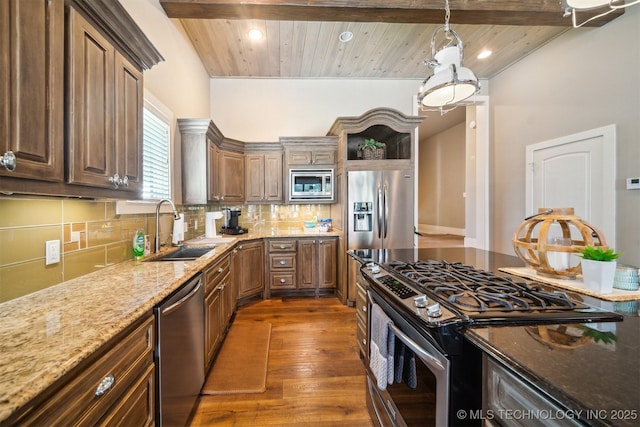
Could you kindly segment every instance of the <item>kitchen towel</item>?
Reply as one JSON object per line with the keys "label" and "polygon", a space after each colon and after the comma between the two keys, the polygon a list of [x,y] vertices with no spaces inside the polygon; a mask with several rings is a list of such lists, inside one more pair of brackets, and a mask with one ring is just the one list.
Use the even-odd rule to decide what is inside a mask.
{"label": "kitchen towel", "polygon": [[179,214],[180,219],[174,219],[173,228],[172,243],[175,245],[182,243],[184,240],[184,213]]}
{"label": "kitchen towel", "polygon": [[[394,365],[393,358],[395,342],[395,336],[389,327],[393,322],[376,303],[372,304],[371,323],[370,362],[370,367],[376,379],[378,388],[382,390],[386,389],[388,383],[393,383],[394,373]],[[391,354],[391,361],[388,359]]]}
{"label": "kitchen towel", "polygon": [[396,340],[395,351],[396,356],[395,361],[395,382],[400,383],[405,382],[410,389],[415,389],[417,386],[417,376],[415,354],[411,349],[409,349],[400,339]]}

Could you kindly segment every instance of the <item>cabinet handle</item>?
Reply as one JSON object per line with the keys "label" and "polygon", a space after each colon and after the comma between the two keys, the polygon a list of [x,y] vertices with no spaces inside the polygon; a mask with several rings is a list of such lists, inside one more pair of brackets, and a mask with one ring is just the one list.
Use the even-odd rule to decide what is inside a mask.
{"label": "cabinet handle", "polygon": [[362,339],[362,344],[366,346],[366,339]]}
{"label": "cabinet handle", "polygon": [[362,307],[362,311],[365,312],[367,312],[367,308],[366,305]]}
{"label": "cabinet handle", "polygon": [[15,154],[11,151],[7,151],[0,159],[0,165],[4,167],[9,171],[14,171],[17,163]]}
{"label": "cabinet handle", "polygon": [[108,182],[114,185],[115,190],[116,189],[120,186],[128,187],[129,181],[128,176],[125,175],[122,179],[119,175],[118,172],[111,177],[108,178]]}
{"label": "cabinet handle", "polygon": [[111,373],[104,378],[102,380],[99,384],[95,391],[95,397],[99,397],[103,395],[108,391],[111,389],[115,382],[115,378]]}
{"label": "cabinet handle", "polygon": [[283,260],[282,259],[279,263],[281,264],[279,265],[284,265],[287,263]]}
{"label": "cabinet handle", "polygon": [[285,279],[280,279],[280,283],[284,284],[286,281]]}
{"label": "cabinet handle", "polygon": [[285,245],[280,245],[280,249],[285,249]]}
{"label": "cabinet handle", "polygon": [[223,272],[223,268],[221,266],[217,271],[218,273],[222,273]]}
{"label": "cabinet handle", "polygon": [[243,246],[241,245],[237,247],[239,248],[237,249],[242,250],[243,248]]}
{"label": "cabinet handle", "polygon": [[319,244],[323,244],[323,240],[321,240],[320,239]]}

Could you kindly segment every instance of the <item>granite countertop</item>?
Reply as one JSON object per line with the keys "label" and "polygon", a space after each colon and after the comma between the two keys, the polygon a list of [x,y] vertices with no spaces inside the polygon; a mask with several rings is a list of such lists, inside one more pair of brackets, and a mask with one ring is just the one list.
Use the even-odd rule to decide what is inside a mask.
{"label": "granite countertop", "polygon": [[[594,330],[615,334],[616,342],[607,343],[583,336],[593,332],[576,325],[506,326],[497,326],[469,329],[466,333],[467,338],[486,353],[502,362],[565,405],[571,410],[580,411],[590,425],[640,426],[640,301],[611,302],[570,292],[570,297],[579,299],[588,304],[625,315],[622,322],[612,322],[588,325]],[[349,251],[362,262],[386,262],[392,260],[411,262],[430,259],[466,263],[485,270],[496,272],[502,267],[518,267],[524,265],[517,257],[469,248],[445,248],[437,249],[360,250]]]}
{"label": "granite countertop", "polygon": [[140,261],[126,261],[60,284],[0,304],[0,422],[40,393],[122,331],[141,317],[152,312],[153,308],[192,277],[234,247],[236,242],[255,239],[284,237],[339,236],[337,232],[304,232],[302,228],[259,230],[235,236],[236,241],[217,245],[212,251],[193,261],[150,262]]}
{"label": "granite countertop", "polygon": [[581,325],[553,325],[473,328],[467,331],[466,337],[489,355],[499,360],[562,403],[570,410],[582,415],[590,425],[640,426],[640,320],[637,300],[632,302],[616,303],[618,312],[629,310],[622,322],[589,324],[589,328],[615,335],[616,340],[608,343],[601,340],[597,343]]}

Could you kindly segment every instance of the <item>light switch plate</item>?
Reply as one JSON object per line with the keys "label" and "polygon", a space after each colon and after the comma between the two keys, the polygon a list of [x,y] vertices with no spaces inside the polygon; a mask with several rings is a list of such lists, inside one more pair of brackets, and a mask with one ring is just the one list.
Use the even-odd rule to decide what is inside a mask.
{"label": "light switch plate", "polygon": [[45,265],[49,265],[61,262],[60,261],[60,240],[51,240],[46,242]]}

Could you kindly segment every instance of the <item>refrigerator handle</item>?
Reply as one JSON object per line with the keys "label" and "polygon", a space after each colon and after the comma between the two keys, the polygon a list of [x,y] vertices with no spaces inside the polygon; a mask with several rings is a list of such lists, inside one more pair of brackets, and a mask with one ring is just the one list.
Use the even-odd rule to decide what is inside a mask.
{"label": "refrigerator handle", "polygon": [[388,224],[389,214],[389,208],[387,202],[387,194],[388,188],[385,182],[383,192],[384,219],[384,234],[383,238],[386,239],[387,237]]}
{"label": "refrigerator handle", "polygon": [[378,184],[378,194],[376,212],[377,210],[377,220],[378,238],[381,239],[382,237],[383,218],[383,214],[382,207],[383,209],[382,190],[380,184]]}

